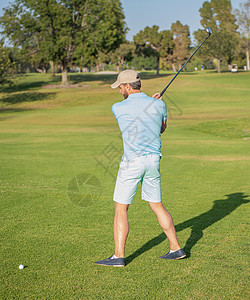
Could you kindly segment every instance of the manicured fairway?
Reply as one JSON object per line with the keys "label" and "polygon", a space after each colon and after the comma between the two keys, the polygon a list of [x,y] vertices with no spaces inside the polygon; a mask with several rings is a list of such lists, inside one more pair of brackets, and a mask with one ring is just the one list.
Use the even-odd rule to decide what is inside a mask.
{"label": "manicured fairway", "polygon": [[[165,261],[158,258],[168,251],[168,243],[153,213],[145,202],[140,199],[140,188],[129,210],[130,231],[127,243],[125,268],[107,268],[95,265],[94,261],[111,256],[114,252],[113,237],[113,191],[122,151],[122,142],[118,126],[111,111],[112,104],[123,99],[118,91],[109,88],[116,75],[71,75],[71,81],[84,87],[64,89],[54,87],[41,88],[45,85],[59,84],[59,78],[52,81],[50,75],[27,75],[18,81],[17,85],[9,88],[0,87],[0,220],[1,224],[0,279],[0,299],[249,299],[249,246],[250,154],[250,73],[205,73],[198,72],[180,75],[169,89],[167,103],[169,113],[168,128],[162,137],[162,149],[163,157],[161,163],[163,202],[173,217],[180,243],[188,255],[187,259],[179,261]],[[167,74],[159,77],[144,73],[142,90],[150,95],[161,90],[171,78]],[[17,269],[20,264],[26,265],[24,270]]]}

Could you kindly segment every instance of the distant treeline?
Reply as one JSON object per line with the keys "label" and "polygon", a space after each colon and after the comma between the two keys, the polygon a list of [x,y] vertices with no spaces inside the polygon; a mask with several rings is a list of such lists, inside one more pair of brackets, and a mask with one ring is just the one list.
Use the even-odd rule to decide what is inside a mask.
{"label": "distant treeline", "polygon": [[[132,42],[126,41],[126,33],[128,29],[125,22],[125,16],[119,0],[91,0],[87,1],[79,0],[49,0],[45,1],[27,0],[15,0],[4,10],[4,14],[0,19],[1,33],[3,37],[0,43],[0,83],[7,82],[17,73],[34,72],[50,72],[54,75],[57,71],[62,73],[62,85],[67,84],[67,72],[81,72],[107,70],[121,70],[128,67],[138,69],[155,69],[158,75],[160,69],[177,71],[193,51],[191,46],[189,26],[177,21],[173,23],[170,30],[159,31],[159,26],[146,27],[135,35]],[[203,46],[193,61],[187,66],[187,70],[197,68],[216,69],[220,72],[221,68],[230,70],[233,64],[237,64],[239,68],[249,69],[250,23],[250,0],[240,4],[240,9],[233,11],[230,0],[213,0],[205,1],[199,11],[201,19],[201,27],[209,27],[214,31],[212,35]],[[197,45],[205,38],[206,34],[204,30],[199,29],[194,34]]]}

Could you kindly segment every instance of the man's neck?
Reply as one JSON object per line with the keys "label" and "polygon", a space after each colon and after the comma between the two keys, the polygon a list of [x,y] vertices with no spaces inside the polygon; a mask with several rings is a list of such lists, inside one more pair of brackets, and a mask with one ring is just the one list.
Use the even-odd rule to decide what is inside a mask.
{"label": "man's neck", "polygon": [[128,95],[136,93],[141,93],[141,90],[137,90],[131,89],[128,93]]}

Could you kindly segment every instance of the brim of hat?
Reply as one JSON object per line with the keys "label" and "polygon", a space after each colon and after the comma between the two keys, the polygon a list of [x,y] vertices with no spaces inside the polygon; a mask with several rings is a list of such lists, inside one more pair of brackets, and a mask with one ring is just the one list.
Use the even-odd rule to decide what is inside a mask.
{"label": "brim of hat", "polygon": [[119,87],[120,83],[121,84],[118,80],[114,82],[111,86],[111,88],[115,89],[115,88]]}
{"label": "brim of hat", "polygon": [[[119,87],[122,83],[118,80],[114,82],[111,86],[111,88],[115,89],[115,88]],[[140,81],[140,79],[136,79],[138,80],[135,80],[127,82],[125,83],[128,83]]]}

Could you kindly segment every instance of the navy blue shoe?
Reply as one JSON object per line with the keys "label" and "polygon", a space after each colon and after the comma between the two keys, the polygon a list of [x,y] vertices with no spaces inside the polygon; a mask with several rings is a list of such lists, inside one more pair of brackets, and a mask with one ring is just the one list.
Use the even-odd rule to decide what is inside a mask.
{"label": "navy blue shoe", "polygon": [[173,252],[169,252],[166,254],[162,256],[160,256],[160,258],[165,259],[181,259],[187,256],[186,255],[186,254],[183,249],[179,249],[179,250]]}
{"label": "navy blue shoe", "polygon": [[125,265],[125,258],[114,258],[114,255],[106,259],[98,261],[95,262],[95,264],[106,266],[120,267],[124,267]]}

